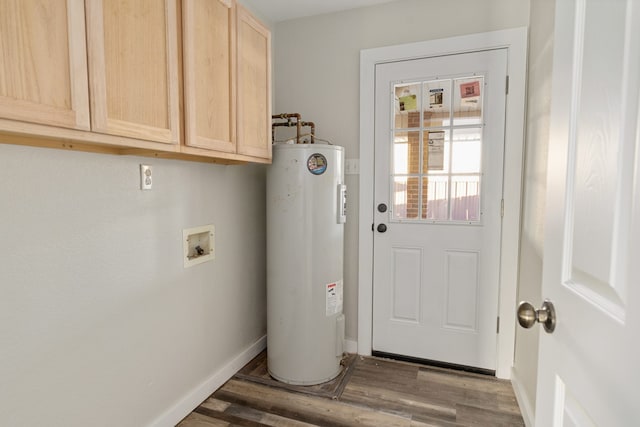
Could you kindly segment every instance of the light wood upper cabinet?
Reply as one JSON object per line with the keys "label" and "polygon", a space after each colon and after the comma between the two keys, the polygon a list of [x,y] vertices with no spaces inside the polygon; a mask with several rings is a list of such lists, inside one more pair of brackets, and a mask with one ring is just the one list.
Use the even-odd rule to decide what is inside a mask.
{"label": "light wood upper cabinet", "polygon": [[233,0],[183,0],[183,38],[185,129],[185,145],[221,152],[235,153],[262,159],[271,159],[271,108],[270,31]]}
{"label": "light wood upper cabinet", "polygon": [[268,163],[271,159],[271,44],[270,31],[233,0],[0,0],[0,142],[120,154],[133,154],[227,163],[252,162]]}
{"label": "light wood upper cabinet", "polygon": [[86,0],[87,16],[88,56],[92,131],[97,132],[177,145],[180,139],[178,62],[177,0]]}
{"label": "light wood upper cabinet", "polygon": [[232,153],[236,152],[236,110],[235,23],[235,6],[231,0],[183,0],[183,52],[185,127],[185,145]]}
{"label": "light wood upper cabinet", "polygon": [[75,129],[89,129],[89,112],[86,65],[84,2],[80,0],[53,1],[49,0],[0,0],[0,117],[21,121]]}
{"label": "light wood upper cabinet", "polygon": [[237,12],[238,98],[238,130],[237,153],[246,155],[271,159],[271,36],[269,30],[258,21],[242,7],[238,4]]}

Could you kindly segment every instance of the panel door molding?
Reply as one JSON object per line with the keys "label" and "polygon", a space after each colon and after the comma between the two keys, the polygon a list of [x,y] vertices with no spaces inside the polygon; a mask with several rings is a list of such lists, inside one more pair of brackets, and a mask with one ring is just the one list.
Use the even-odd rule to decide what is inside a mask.
{"label": "panel door molding", "polygon": [[86,0],[89,76],[92,116],[92,131],[177,145],[180,137],[178,60],[177,0],[157,0],[141,2],[134,2],[123,0]]}
{"label": "panel door molding", "polygon": [[185,132],[185,145],[226,152],[236,152],[236,31],[235,2],[231,0],[183,0],[183,29]]}
{"label": "panel door molding", "polygon": [[15,120],[74,129],[89,130],[89,114],[84,7],[84,0],[67,0],[63,2],[38,1],[0,0],[0,117]]}
{"label": "panel door molding", "polygon": [[237,11],[238,75],[238,140],[237,153],[264,158],[271,158],[271,35],[269,30],[245,9],[238,4]]}

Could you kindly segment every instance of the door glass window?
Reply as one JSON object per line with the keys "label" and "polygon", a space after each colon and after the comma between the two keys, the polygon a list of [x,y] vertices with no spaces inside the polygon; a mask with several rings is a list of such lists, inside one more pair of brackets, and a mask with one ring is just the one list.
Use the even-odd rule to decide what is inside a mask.
{"label": "door glass window", "polygon": [[394,84],[393,91],[394,114],[392,136],[392,220],[407,220],[431,222],[439,221],[474,223],[480,221],[483,119],[482,115],[484,79],[481,75]]}
{"label": "door glass window", "polygon": [[431,220],[448,220],[448,195],[449,181],[447,176],[432,176],[423,178],[423,202],[421,218]]}
{"label": "door glass window", "polygon": [[394,162],[392,170],[395,175],[416,174],[419,172],[419,157],[421,144],[420,141],[420,131],[403,130],[405,131],[398,131],[394,133]]}
{"label": "door glass window", "polygon": [[393,186],[393,201],[392,212],[396,218],[409,219],[419,219],[419,201],[420,193],[418,188],[419,184],[419,181],[417,177],[402,176],[394,177]]}
{"label": "door glass window", "polygon": [[481,146],[482,128],[462,128],[453,130],[453,139],[451,149],[451,154],[452,162],[451,167],[453,173],[474,173],[479,174],[481,166]]}

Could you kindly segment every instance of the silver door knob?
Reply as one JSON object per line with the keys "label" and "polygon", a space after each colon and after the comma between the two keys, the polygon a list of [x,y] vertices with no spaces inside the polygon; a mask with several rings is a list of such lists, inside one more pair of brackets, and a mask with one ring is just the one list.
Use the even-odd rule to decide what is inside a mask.
{"label": "silver door knob", "polygon": [[545,300],[540,310],[536,310],[533,305],[528,302],[521,302],[518,307],[517,312],[518,321],[521,326],[525,328],[531,328],[537,322],[543,324],[544,329],[547,333],[551,333],[554,331],[556,323],[556,315],[554,307],[550,300]]}

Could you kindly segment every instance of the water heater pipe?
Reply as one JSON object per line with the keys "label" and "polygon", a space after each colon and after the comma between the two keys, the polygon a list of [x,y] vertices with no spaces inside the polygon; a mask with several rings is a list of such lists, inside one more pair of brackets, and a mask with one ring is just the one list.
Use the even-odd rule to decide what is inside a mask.
{"label": "water heater pipe", "polygon": [[[275,143],[275,131],[276,127],[291,127],[296,126],[296,144],[300,144],[300,132],[302,126],[309,126],[311,129],[311,138],[310,142],[313,144],[315,141],[315,124],[312,122],[305,122],[301,120],[301,115],[298,113],[282,113],[271,116],[274,121],[272,124],[272,143]],[[287,120],[284,122],[274,122],[276,120]]]}
{"label": "water heater pipe", "polygon": [[314,144],[315,140],[315,123],[313,122],[308,122],[304,121],[300,123],[302,127],[310,127],[310,131],[311,135],[310,142],[312,144]]}

